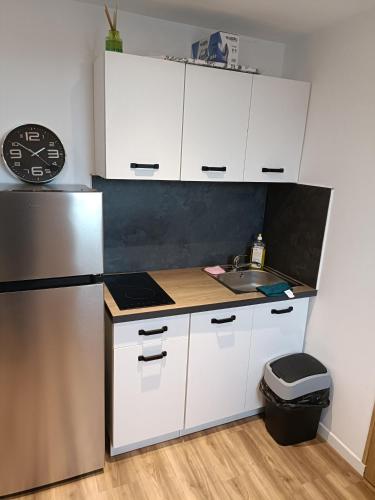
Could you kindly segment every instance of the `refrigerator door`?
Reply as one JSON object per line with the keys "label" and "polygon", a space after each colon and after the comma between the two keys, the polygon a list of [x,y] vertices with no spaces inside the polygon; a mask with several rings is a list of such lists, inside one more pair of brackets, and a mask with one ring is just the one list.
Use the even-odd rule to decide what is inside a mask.
{"label": "refrigerator door", "polygon": [[103,273],[102,214],[102,194],[89,190],[80,192],[56,191],[0,191],[0,282],[99,274]]}
{"label": "refrigerator door", "polygon": [[104,460],[104,328],[103,284],[7,293],[0,293],[0,496],[37,487],[103,468]]}

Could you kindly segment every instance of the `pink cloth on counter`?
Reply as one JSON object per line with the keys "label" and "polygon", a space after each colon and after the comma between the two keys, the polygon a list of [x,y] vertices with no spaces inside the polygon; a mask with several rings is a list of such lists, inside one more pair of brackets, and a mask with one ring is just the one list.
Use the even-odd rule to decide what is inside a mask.
{"label": "pink cloth on counter", "polygon": [[204,268],[204,271],[214,276],[217,276],[226,272],[222,267],[218,266],[211,266],[213,267],[208,267]]}

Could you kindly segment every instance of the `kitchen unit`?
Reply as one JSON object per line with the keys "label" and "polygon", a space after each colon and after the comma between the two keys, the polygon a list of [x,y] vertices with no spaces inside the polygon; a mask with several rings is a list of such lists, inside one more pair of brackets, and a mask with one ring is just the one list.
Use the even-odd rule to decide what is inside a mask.
{"label": "kitchen unit", "polygon": [[[39,202],[28,204],[23,225],[16,216],[18,204],[0,206],[0,255],[7,246],[8,254],[0,263],[0,494],[99,467],[87,458],[99,446],[103,457],[103,342],[107,341],[107,420],[112,439],[102,472],[28,495],[45,500],[75,498],[218,498],[320,498],[375,499],[366,479],[375,483],[375,436],[362,456],[374,404],[375,386],[372,293],[371,250],[375,244],[372,217],[374,205],[373,79],[375,68],[370,53],[375,37],[375,3],[368,0],[328,2],[322,10],[313,2],[213,2],[146,0],[139,2],[118,2],[120,11],[111,17],[119,32],[108,32],[104,2],[112,12],[118,3],[93,0],[23,2],[19,0],[1,0],[0,11],[4,70],[1,77],[3,156],[0,167],[1,182],[22,183],[10,174],[23,171],[32,182],[60,174],[42,191],[56,196],[54,182],[90,183],[94,171],[93,186],[104,195],[104,268],[88,265],[100,243],[83,241],[72,234],[49,207],[38,210]],[[259,412],[265,402],[256,388],[268,359],[292,351],[305,351],[317,357],[332,373],[331,405],[322,414],[317,441],[283,449],[273,441]],[[309,286],[294,286],[295,298],[268,299],[255,291],[239,293],[239,278],[228,288],[201,272],[207,266],[230,265],[235,255],[246,254],[260,231],[266,246],[265,265]],[[239,34],[238,56],[242,71],[177,62],[189,57],[191,42],[211,36],[205,25]],[[111,290],[100,283],[101,273],[150,273],[171,300],[161,304],[142,304],[144,298],[132,293],[133,308],[120,309]],[[63,208],[68,225],[81,217],[85,240],[91,232],[93,211]],[[46,136],[27,145],[31,123],[48,128],[59,138],[59,152]],[[52,257],[55,261],[53,273],[39,274]],[[123,38],[124,54],[103,51],[120,45]],[[246,74],[244,64],[259,68],[260,74]],[[107,336],[102,331],[100,347],[97,325],[106,322]],[[80,265],[69,269],[64,264],[68,255]],[[50,237],[37,244],[48,221]],[[38,270],[33,278],[24,278],[28,266]],[[344,298],[343,282],[355,292]],[[146,449],[144,445],[177,438]],[[28,136],[13,136],[19,127]],[[94,57],[101,54],[94,71]]]}
{"label": "kitchen unit", "polygon": [[2,240],[0,248],[0,393],[3,401],[0,410],[0,495],[6,495],[63,480],[103,468],[104,464],[104,339],[102,225],[102,194],[81,186],[17,186],[1,187],[0,194],[0,221]]}
{"label": "kitchen unit", "polygon": [[95,61],[94,79],[96,174],[107,179],[117,179],[250,182],[297,182],[310,92],[310,83],[192,65],[147,57],[106,52]]}
{"label": "kitchen unit", "polygon": [[258,413],[262,410],[263,402],[258,389],[264,363],[274,357],[303,349],[309,297],[316,295],[316,290],[302,285],[294,286],[295,299],[268,298],[258,292],[235,294],[199,268],[153,272],[149,274],[173,300],[173,304],[120,310],[108,289],[105,290],[106,309],[107,409],[107,428],[110,438],[111,454],[114,455]]}

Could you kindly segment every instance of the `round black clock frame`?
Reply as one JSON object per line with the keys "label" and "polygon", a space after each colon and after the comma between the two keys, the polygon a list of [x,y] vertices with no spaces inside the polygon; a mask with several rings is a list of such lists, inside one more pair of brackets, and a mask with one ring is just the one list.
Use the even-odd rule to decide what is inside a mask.
{"label": "round black clock frame", "polygon": [[57,176],[61,171],[65,162],[65,151],[62,143],[56,134],[49,129],[41,125],[33,124],[27,124],[16,127],[7,134],[2,144],[2,156],[5,164],[11,172],[14,175],[23,181],[35,184],[40,184],[49,182]]}

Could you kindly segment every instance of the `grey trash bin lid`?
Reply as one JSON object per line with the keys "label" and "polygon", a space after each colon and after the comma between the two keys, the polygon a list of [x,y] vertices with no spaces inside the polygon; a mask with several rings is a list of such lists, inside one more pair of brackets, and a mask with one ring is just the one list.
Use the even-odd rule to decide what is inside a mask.
{"label": "grey trash bin lid", "polygon": [[311,355],[304,353],[297,353],[279,357],[268,362],[265,367],[264,380],[273,392],[280,398],[288,401],[311,393],[329,388],[331,384],[331,379],[327,369],[323,364]]}

